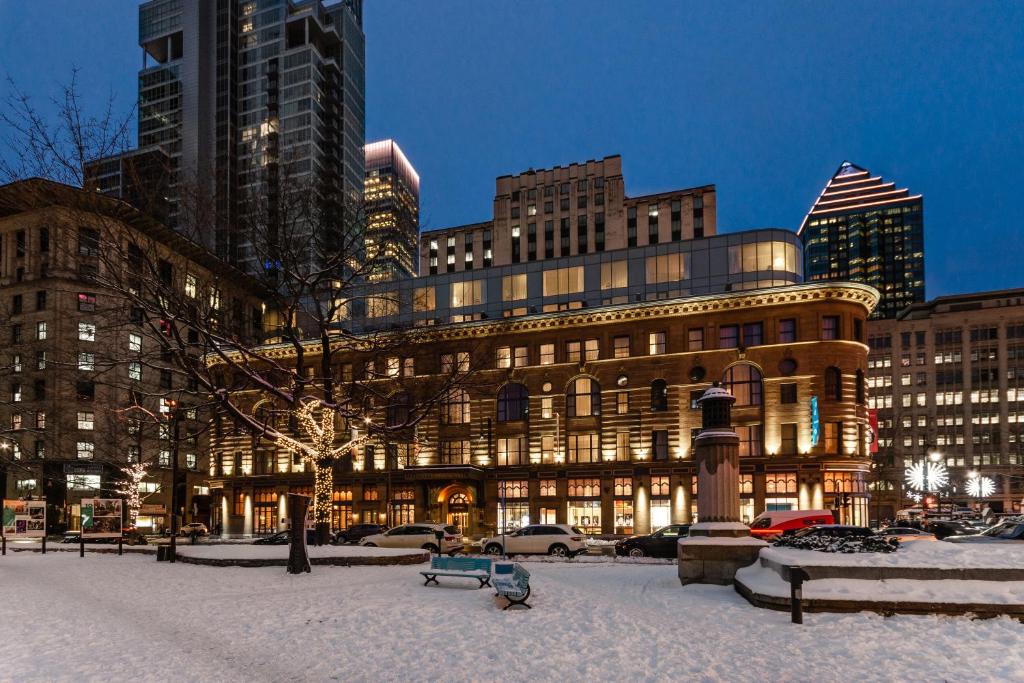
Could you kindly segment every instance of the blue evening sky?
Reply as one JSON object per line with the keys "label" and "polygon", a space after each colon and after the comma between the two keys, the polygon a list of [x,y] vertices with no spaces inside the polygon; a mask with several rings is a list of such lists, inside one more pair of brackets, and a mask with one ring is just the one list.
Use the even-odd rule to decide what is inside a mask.
{"label": "blue evening sky", "polygon": [[[620,153],[629,194],[716,183],[720,232],[767,226],[796,227],[832,172],[845,158],[925,195],[927,295],[1024,286],[1024,275],[1018,273],[1024,223],[1021,163],[1024,138],[1024,2],[854,2],[671,2],[667,0],[518,0],[514,3],[477,0],[367,0],[367,136],[396,138],[422,177],[422,223],[431,229],[489,218],[496,176]],[[125,107],[131,104],[142,51],[137,46],[137,2],[129,0],[0,0],[0,74],[9,74],[30,94],[43,99],[78,64],[88,96],[99,103],[111,89]]]}

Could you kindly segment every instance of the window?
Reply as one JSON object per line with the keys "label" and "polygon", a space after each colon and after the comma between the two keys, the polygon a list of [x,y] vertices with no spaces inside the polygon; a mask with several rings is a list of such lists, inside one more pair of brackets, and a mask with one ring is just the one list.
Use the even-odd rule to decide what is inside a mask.
{"label": "window", "polygon": [[87,371],[91,371],[95,369],[95,354],[87,352],[78,352],[78,362],[77,366],[79,370]]}
{"label": "window", "polygon": [[553,416],[553,397],[549,396],[541,397],[541,417],[544,419],[551,419]]}
{"label": "window", "polygon": [[406,425],[409,421],[409,416],[410,398],[408,392],[397,392],[391,396],[386,409],[386,425],[389,427],[398,427]]}
{"label": "window", "polygon": [[599,435],[595,433],[585,433],[581,434],[570,434],[568,437],[568,463],[595,463],[600,461],[599,452],[599,446],[600,444]]}
{"label": "window", "polygon": [[581,343],[578,341],[566,342],[566,362],[580,362],[581,358]]}
{"label": "window", "polygon": [[505,346],[496,348],[496,368],[510,368],[512,360],[511,355],[511,347]]}
{"label": "window", "polygon": [[838,454],[842,430],[842,422],[826,422],[824,425],[824,442],[826,454]]}
{"label": "window", "polygon": [[128,375],[129,379],[136,381],[141,381],[142,375],[141,362],[133,361],[128,363]]}
{"label": "window", "polygon": [[779,343],[793,343],[797,341],[796,326],[796,319],[783,319],[779,321],[778,334],[778,339]]}
{"label": "window", "polygon": [[648,351],[649,355],[655,355],[664,354],[666,351],[666,332],[651,332],[648,337]]}
{"label": "window", "polygon": [[95,447],[92,442],[77,442],[76,448],[77,458],[82,460],[93,459],[94,455]]}
{"label": "window", "polygon": [[451,285],[450,306],[454,308],[477,305],[485,303],[483,280],[469,280],[471,281],[453,282]]}
{"label": "window", "polygon": [[497,420],[501,422],[516,421],[528,419],[528,411],[529,397],[527,389],[524,385],[517,383],[508,383],[499,390],[497,398]]}
{"label": "window", "polygon": [[613,352],[614,358],[628,358],[630,355],[630,336],[618,336],[613,338]]}
{"label": "window", "polygon": [[724,325],[719,327],[719,348],[724,349],[737,348],[739,343],[739,327],[736,325]]}
{"label": "window", "polygon": [[22,389],[21,384],[17,383],[10,384],[11,402],[22,402]]}
{"label": "window", "polygon": [[840,320],[838,316],[823,316],[822,321],[822,340],[836,340],[840,339]]}
{"label": "window", "polygon": [[652,460],[657,461],[668,461],[668,447],[669,443],[667,430],[653,430],[651,437]]}
{"label": "window", "polygon": [[141,335],[134,333],[130,333],[128,336],[128,350],[132,352],[140,352],[142,349],[142,339]]}
{"label": "window", "polygon": [[689,253],[674,253],[647,257],[645,263],[647,284],[655,284],[680,281],[688,278],[689,268]]}
{"label": "window", "polygon": [[704,349],[704,328],[690,328],[688,331],[688,335],[687,350],[692,352],[695,351],[700,351]]}
{"label": "window", "polygon": [[622,288],[628,286],[628,263],[623,259],[601,263],[601,283],[600,285],[602,290]]}
{"label": "window", "polygon": [[502,297],[503,301],[511,301],[527,299],[527,275],[524,273],[502,277]]}
{"label": "window", "polygon": [[96,327],[94,323],[82,322],[78,322],[78,339],[81,341],[88,341],[90,342],[95,341],[96,331]]}
{"label": "window", "polygon": [[523,465],[528,464],[528,452],[525,437],[513,437],[509,438],[497,438],[497,466]]}
{"label": "window", "polygon": [[184,292],[185,296],[193,299],[197,297],[197,281],[195,275],[191,274],[186,274],[184,288]]}
{"label": "window", "polygon": [[94,412],[78,411],[77,414],[77,428],[80,430],[94,430]]}
{"label": "window", "polygon": [[616,461],[626,461],[630,460],[630,432],[623,430],[616,433]]}
{"label": "window", "polygon": [[587,339],[584,343],[584,360],[589,361],[598,360],[600,352],[599,349],[599,341],[596,339]]}
{"label": "window", "polygon": [[529,363],[529,352],[528,347],[522,346],[524,347],[515,347],[513,350],[513,367],[526,367]]}
{"label": "window", "polygon": [[99,256],[99,251],[100,237],[98,231],[94,229],[81,227],[78,231],[78,254],[84,256]]}
{"label": "window", "polygon": [[44,289],[37,292],[36,297],[36,310],[41,311],[45,310],[47,305],[47,293]]}
{"label": "window", "polygon": [[402,359],[402,377],[411,377],[415,376],[415,359],[411,357],[406,358]]}
{"label": "window", "polygon": [[441,464],[464,465],[471,464],[471,441],[463,440],[445,441],[440,442],[440,452]]}
{"label": "window", "polygon": [[77,307],[80,312],[90,312],[95,311],[97,301],[95,293],[79,293],[77,299]]}
{"label": "window", "polygon": [[414,288],[413,297],[413,308],[414,312],[423,312],[436,310],[436,291],[434,286]]}
{"label": "window", "polygon": [[600,386],[596,380],[588,377],[578,377],[571,382],[567,393],[567,417],[583,417],[600,415]]}
{"label": "window", "polygon": [[462,424],[470,422],[470,403],[468,393],[463,389],[457,388],[448,392],[441,405],[441,415],[442,423],[447,424]]}
{"label": "window", "polygon": [[668,388],[665,379],[656,379],[651,384],[651,410],[655,412],[663,412],[668,410]]}
{"label": "window", "polygon": [[555,363],[555,349],[554,344],[541,344],[539,348],[539,365],[550,365]]}
{"label": "window", "polygon": [[616,399],[616,414],[627,414],[629,410],[629,391],[619,391],[615,393]]}
{"label": "window", "polygon": [[442,354],[440,360],[440,368],[442,374],[451,374],[457,372],[468,372],[470,365],[469,352],[459,352],[456,354]]}
{"label": "window", "polygon": [[780,384],[780,404],[793,404],[797,403],[797,383],[793,382],[789,382]]}
{"label": "window", "polygon": [[399,313],[399,303],[397,297],[394,293],[385,293],[378,295],[366,296],[365,305],[366,317],[371,318],[377,318],[394,316]]}
{"label": "window", "polygon": [[36,323],[36,334],[37,340],[47,340],[47,324],[44,320]]}
{"label": "window", "polygon": [[825,396],[831,400],[840,401],[843,399],[842,392],[842,377],[841,372],[838,367],[831,366],[826,368],[825,373]]}
{"label": "window", "polygon": [[780,444],[781,454],[786,455],[793,455],[797,454],[798,443],[797,442],[797,433],[798,425],[795,423],[784,423],[780,425],[781,439]]}
{"label": "window", "polygon": [[760,321],[755,323],[748,323],[744,324],[742,329],[743,337],[743,347],[749,347],[763,344],[763,325]]}
{"label": "window", "polygon": [[42,430],[46,428],[46,411],[38,411],[36,414],[36,428]]}
{"label": "window", "polygon": [[762,456],[762,444],[763,440],[762,435],[762,425],[758,424],[736,426],[734,429],[739,438],[739,457],[758,457]]}
{"label": "window", "polygon": [[543,271],[543,297],[554,296],[578,293],[583,292],[583,276],[584,270],[582,266],[570,267]]}
{"label": "window", "polygon": [[732,366],[726,370],[723,376],[723,387],[731,393],[736,399],[735,406],[738,407],[762,405],[762,375],[758,369],[749,363],[741,363]]}

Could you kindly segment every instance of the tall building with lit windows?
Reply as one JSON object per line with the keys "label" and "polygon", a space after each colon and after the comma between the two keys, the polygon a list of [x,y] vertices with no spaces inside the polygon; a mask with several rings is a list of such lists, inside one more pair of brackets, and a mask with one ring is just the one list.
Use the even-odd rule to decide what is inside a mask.
{"label": "tall building with lit windows", "polygon": [[364,192],[366,217],[365,245],[368,262],[375,263],[374,272],[369,276],[372,281],[386,281],[414,277],[418,272],[419,175],[395,141],[389,139],[366,144],[365,165],[366,171]]}
{"label": "tall building with lit windows", "polygon": [[[364,36],[362,26],[362,0],[217,0],[149,0],[139,6],[139,40],[144,64],[139,73],[138,150],[161,149],[167,156],[167,223],[181,228],[192,197],[208,192],[215,202],[216,218],[192,237],[221,257],[249,268],[252,257],[237,228],[248,198],[261,197],[272,211],[284,188],[306,182],[325,194],[342,191],[354,199],[362,197],[364,170]],[[116,196],[127,183],[110,176],[119,172],[119,165],[99,159],[96,187]]]}
{"label": "tall building with lit windows", "polygon": [[804,243],[805,277],[807,281],[844,280],[869,284],[881,292],[882,299],[871,318],[892,318],[908,305],[925,300],[923,197],[908,190],[896,188],[896,184],[845,160],[830,179],[804,219],[799,231]]}

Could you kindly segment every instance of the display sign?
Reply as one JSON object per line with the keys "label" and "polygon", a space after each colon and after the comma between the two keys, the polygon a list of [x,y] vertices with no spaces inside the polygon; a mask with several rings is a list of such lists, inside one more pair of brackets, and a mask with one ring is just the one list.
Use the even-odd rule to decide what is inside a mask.
{"label": "display sign", "polygon": [[92,499],[82,499],[80,508],[81,512],[81,526],[83,538],[119,538],[122,533],[122,501],[118,499],[106,499],[94,498]]}
{"label": "display sign", "polygon": [[163,504],[144,504],[146,503],[140,505],[139,513],[145,515],[161,515],[166,514],[166,506]]}
{"label": "display sign", "polygon": [[879,452],[878,437],[878,418],[876,409],[872,409],[868,410],[870,433],[868,437],[870,453],[875,454]]}
{"label": "display sign", "polygon": [[811,435],[811,443],[812,447],[817,446],[820,436],[820,422],[818,404],[818,400],[816,396],[811,396],[810,401]]}
{"label": "display sign", "polygon": [[8,500],[4,499],[3,503],[2,520],[2,530],[5,537],[39,538],[45,536],[46,524],[46,501]]}

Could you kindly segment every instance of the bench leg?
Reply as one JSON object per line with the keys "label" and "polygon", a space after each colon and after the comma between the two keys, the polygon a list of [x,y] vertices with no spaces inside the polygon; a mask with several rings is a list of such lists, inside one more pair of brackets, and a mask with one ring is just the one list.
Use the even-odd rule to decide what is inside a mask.
{"label": "bench leg", "polygon": [[435,584],[439,585],[436,576],[426,576],[426,580],[424,584],[426,586],[430,584],[432,582]]}
{"label": "bench leg", "polygon": [[506,596],[507,601],[508,600],[509,604],[504,607],[503,610],[506,610],[515,605],[522,605],[528,609],[532,609],[532,606],[526,603],[526,601],[529,597],[532,589],[528,587],[526,593],[519,599],[514,599],[510,597]]}
{"label": "bench leg", "polygon": [[482,588],[486,586],[490,586],[490,578],[488,577],[479,577],[480,584],[480,588]]}

